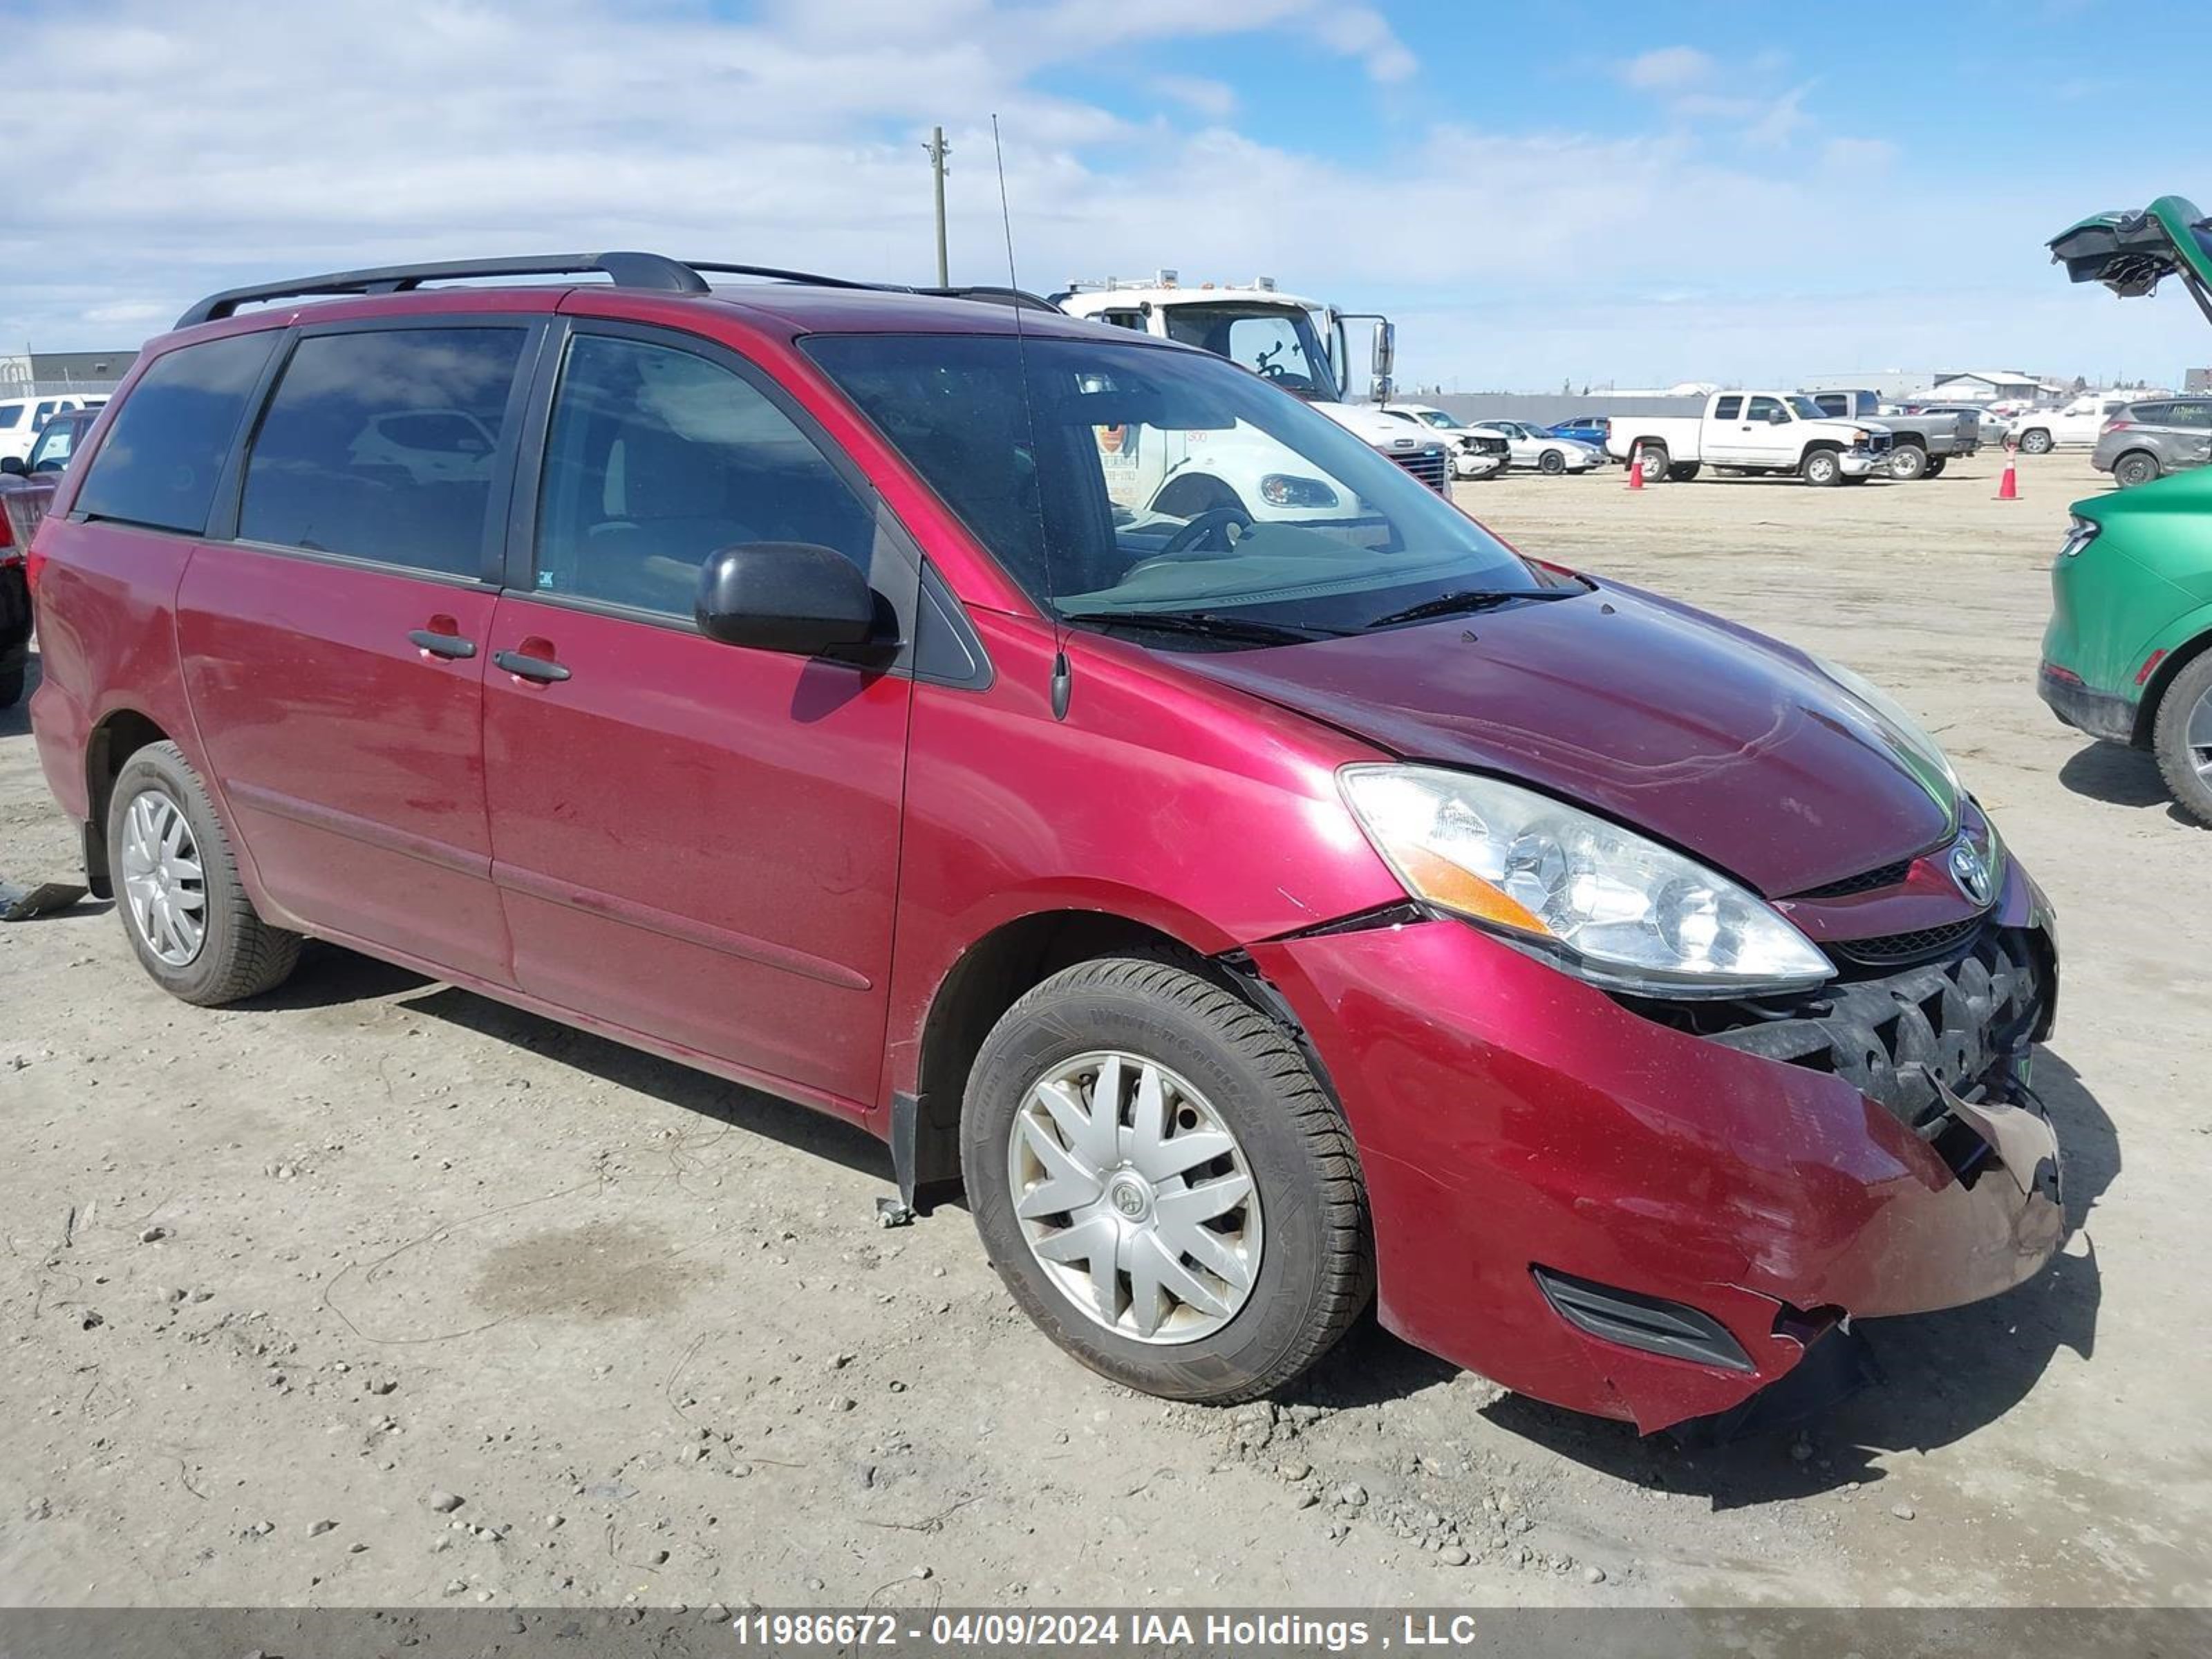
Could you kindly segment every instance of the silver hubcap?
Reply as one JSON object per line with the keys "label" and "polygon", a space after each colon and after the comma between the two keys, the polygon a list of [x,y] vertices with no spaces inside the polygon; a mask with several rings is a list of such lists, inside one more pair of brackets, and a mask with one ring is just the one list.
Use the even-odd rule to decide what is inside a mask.
{"label": "silver hubcap", "polygon": [[1134,1054],[1100,1051],[1065,1061],[1032,1084],[1013,1120],[1008,1149],[1010,1186],[1024,1239],[1048,1279],[1084,1316],[1125,1338],[1155,1344],[1186,1344],[1218,1331],[1243,1309],[1256,1280],[1262,1246],[1260,1199],[1240,1145],[1206,1098],[1171,1071]]}
{"label": "silver hubcap", "polygon": [[166,793],[149,787],[132,799],[125,813],[122,860],[126,902],[132,921],[142,941],[165,965],[179,969],[191,963],[201,950],[205,936],[205,884],[199,854],[185,813]]}
{"label": "silver hubcap", "polygon": [[2200,778],[2212,783],[2212,690],[2208,690],[2198,701],[2191,711],[2185,736],[2193,768]]}

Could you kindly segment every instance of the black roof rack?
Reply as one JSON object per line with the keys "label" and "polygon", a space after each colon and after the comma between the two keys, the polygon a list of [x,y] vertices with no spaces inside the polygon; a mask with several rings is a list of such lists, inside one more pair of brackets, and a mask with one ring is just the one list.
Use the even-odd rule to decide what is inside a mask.
{"label": "black roof rack", "polygon": [[181,315],[178,328],[232,316],[242,305],[287,298],[393,293],[412,290],[428,282],[488,277],[604,273],[618,285],[689,294],[708,293],[709,286],[694,268],[662,255],[631,251],[428,263],[334,273],[222,291],[203,299]]}
{"label": "black roof rack", "polygon": [[911,291],[921,295],[1006,304],[1018,308],[1045,311],[1058,315],[1065,314],[1047,299],[1032,292],[1003,285],[968,285],[963,286],[916,288]]}
{"label": "black roof rack", "polygon": [[711,291],[703,273],[750,276],[780,282],[838,289],[916,294],[1009,304],[1018,307],[1058,312],[1048,301],[1018,289],[993,286],[921,288],[868,282],[775,267],[708,261],[680,261],[664,255],[639,252],[612,252],[428,263],[332,273],[227,290],[207,296],[186,310],[175,325],[179,329],[232,316],[244,305],[294,298],[356,295],[412,291],[428,283],[511,276],[604,274],[617,286],[696,295]]}

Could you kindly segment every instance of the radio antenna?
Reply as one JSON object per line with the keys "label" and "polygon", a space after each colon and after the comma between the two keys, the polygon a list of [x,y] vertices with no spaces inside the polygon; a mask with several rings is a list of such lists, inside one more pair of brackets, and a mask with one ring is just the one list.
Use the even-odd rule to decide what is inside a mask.
{"label": "radio antenna", "polygon": [[[1065,645],[1065,630],[1057,606],[1057,590],[1052,567],[1050,533],[1042,511],[1043,454],[1039,441],[1027,368],[1022,305],[1012,305],[1024,424],[1027,429],[1047,609],[1053,632],[1054,656],[1050,685],[1050,701],[1054,720],[1066,720],[1072,690],[1072,677]],[[991,123],[1010,288],[1019,290],[998,117],[994,112]]]}

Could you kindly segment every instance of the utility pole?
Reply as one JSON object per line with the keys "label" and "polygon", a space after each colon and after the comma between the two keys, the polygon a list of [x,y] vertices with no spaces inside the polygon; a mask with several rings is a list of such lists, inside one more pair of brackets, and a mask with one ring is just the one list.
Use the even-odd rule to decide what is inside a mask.
{"label": "utility pole", "polygon": [[951,152],[941,126],[936,126],[925,149],[931,159],[933,172],[938,287],[949,286],[945,182],[946,168],[945,161]]}

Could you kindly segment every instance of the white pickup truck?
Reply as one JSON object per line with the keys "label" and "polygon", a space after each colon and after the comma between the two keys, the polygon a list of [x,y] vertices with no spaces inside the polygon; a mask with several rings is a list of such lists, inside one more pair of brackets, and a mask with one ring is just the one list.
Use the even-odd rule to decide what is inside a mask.
{"label": "white pickup truck", "polygon": [[1712,393],[1698,416],[1613,416],[1605,446],[1612,456],[1638,464],[1645,483],[1694,479],[1704,465],[1744,473],[1796,475],[1809,484],[1825,486],[1888,472],[1891,434],[1877,425],[1831,418],[1802,392],[1730,391]]}
{"label": "white pickup truck", "polygon": [[2033,410],[2013,418],[2008,439],[2025,454],[2040,454],[2059,447],[2094,446],[2106,423],[2144,392],[2107,392],[2082,395],[2062,408]]}

